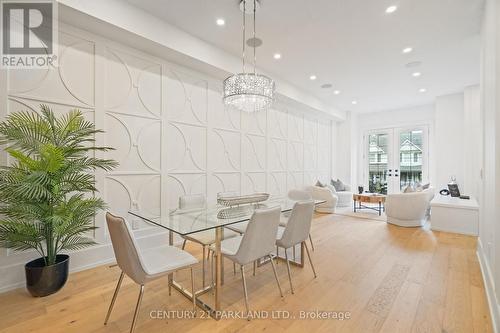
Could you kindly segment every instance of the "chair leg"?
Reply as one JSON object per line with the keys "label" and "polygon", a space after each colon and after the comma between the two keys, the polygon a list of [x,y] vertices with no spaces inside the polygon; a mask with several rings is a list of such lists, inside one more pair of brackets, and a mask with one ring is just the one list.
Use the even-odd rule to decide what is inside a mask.
{"label": "chair leg", "polygon": [[285,256],[287,267],[287,269],[289,280],[291,291],[292,294],[294,294],[294,291],[292,282],[290,266],[287,251],[287,249],[285,249]]}
{"label": "chair leg", "polygon": [[193,312],[196,313],[196,294],[195,289],[194,274],[192,266],[190,269],[191,277],[191,287],[193,302]]}
{"label": "chair leg", "polygon": [[309,251],[309,250],[305,241],[303,243],[306,250],[307,255],[313,271],[315,279],[317,277],[315,269],[312,261],[311,258]]}
{"label": "chair leg", "polygon": [[233,261],[233,274],[236,275],[236,265]]}
{"label": "chair leg", "polygon": [[182,245],[182,250],[184,250],[186,245],[187,240],[185,238]]}
{"label": "chair leg", "polygon": [[138,298],[138,300],[136,306],[132,323],[130,331],[130,333],[133,333],[135,329],[136,324],[142,299],[144,292],[144,285],[141,285],[140,292]]}
{"label": "chair leg", "polygon": [[121,273],[117,284],[108,310],[104,323],[104,325],[106,325],[108,321],[113,308],[122,282],[124,276],[124,272],[122,271]]}
{"label": "chair leg", "polygon": [[241,271],[243,287],[245,300],[245,304],[247,312],[247,320],[250,320],[249,313],[248,295],[247,290],[246,280],[244,271],[244,267],[242,264],[240,267]]}
{"label": "chair leg", "polygon": [[206,246],[204,245],[201,247],[203,248],[202,265],[202,287],[205,288],[205,264],[206,250]]}
{"label": "chair leg", "polygon": [[282,290],[278,277],[276,269],[274,262],[274,261],[271,255],[268,255],[269,259],[270,259],[274,274],[279,290],[281,298],[282,296],[283,298],[283,294]]}
{"label": "chair leg", "polygon": [[309,238],[311,245],[312,251],[315,251],[314,245],[312,239],[311,235],[309,233]]}
{"label": "chair leg", "polygon": [[257,261],[254,261],[253,264],[253,276],[256,276],[256,273]]}
{"label": "chair leg", "polygon": [[210,266],[211,270],[211,280],[212,294],[214,294],[214,288],[215,284],[214,279],[214,259],[215,253],[216,252],[212,251],[211,258]]}

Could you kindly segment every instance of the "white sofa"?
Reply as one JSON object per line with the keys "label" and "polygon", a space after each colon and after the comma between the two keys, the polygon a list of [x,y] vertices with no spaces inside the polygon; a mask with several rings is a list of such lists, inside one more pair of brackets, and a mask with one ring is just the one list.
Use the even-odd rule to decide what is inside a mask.
{"label": "white sofa", "polygon": [[338,199],[337,195],[333,193],[330,189],[326,187],[312,186],[306,186],[305,189],[308,193],[309,192],[314,200],[326,200],[326,202],[321,204],[316,205],[315,211],[319,213],[335,213],[335,209],[337,205]]}
{"label": "white sofa", "polygon": [[385,212],[387,216],[387,222],[396,225],[406,227],[418,227],[423,226],[429,217],[430,213],[430,202],[434,196],[434,190],[431,186],[431,188],[418,192],[391,194],[387,195],[385,205]]}
{"label": "white sofa", "polygon": [[328,185],[328,186],[334,193],[338,198],[337,207],[349,207],[352,205],[353,199],[353,193],[349,185],[345,185],[346,189],[345,191],[335,191],[335,189],[332,185]]}

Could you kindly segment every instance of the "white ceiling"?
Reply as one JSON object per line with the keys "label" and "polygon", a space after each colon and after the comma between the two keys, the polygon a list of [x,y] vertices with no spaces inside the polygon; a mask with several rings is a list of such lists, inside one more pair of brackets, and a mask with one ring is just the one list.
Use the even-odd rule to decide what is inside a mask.
{"label": "white ceiling", "polygon": [[[257,35],[265,42],[257,50],[258,66],[310,93],[329,104],[342,110],[350,110],[358,112],[371,112],[432,103],[436,96],[461,91],[465,86],[479,84],[480,42],[479,32],[484,0],[261,0],[262,5],[257,15]],[[241,55],[241,13],[238,6],[239,0],[126,0],[129,2],[193,35],[235,55]],[[384,9],[393,4],[398,4],[398,10],[392,14],[386,14]],[[422,62],[418,68],[406,69],[405,64],[417,61]],[[216,18],[224,18],[226,22],[224,28],[215,24]],[[401,50],[409,45],[415,50],[409,54],[402,54]],[[272,58],[275,52],[282,53],[282,59],[278,61]],[[319,86],[330,82],[334,88],[324,89]],[[422,77],[414,78],[411,74],[415,71],[422,72]],[[315,81],[308,80],[311,74],[318,76]],[[341,90],[340,96],[332,94],[335,89]],[[419,88],[427,88],[427,93],[420,93]],[[358,105],[352,105],[351,100],[358,100]]]}

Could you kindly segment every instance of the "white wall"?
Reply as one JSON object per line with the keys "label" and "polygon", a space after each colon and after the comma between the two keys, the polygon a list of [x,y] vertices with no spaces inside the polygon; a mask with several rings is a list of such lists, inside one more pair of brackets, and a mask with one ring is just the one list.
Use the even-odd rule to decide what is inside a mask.
{"label": "white wall", "polygon": [[465,115],[464,110],[464,95],[462,93],[437,97],[435,104],[435,148],[436,170],[435,184],[439,189],[445,188],[452,176],[456,177],[458,185],[462,187],[464,183],[464,169],[465,157],[463,152],[464,148],[464,127],[465,129],[464,119]]}
{"label": "white wall", "polygon": [[[464,92],[438,97],[433,104],[380,112],[356,115],[358,129],[350,131],[356,135],[349,148],[344,147],[339,149],[349,150],[350,155],[357,156],[356,176],[352,177],[362,184],[366,179],[366,171],[363,153],[365,149],[363,137],[369,131],[402,127],[426,125],[429,130],[429,168],[428,173],[429,181],[438,189],[445,188],[451,177],[455,176],[463,193],[479,197],[481,166],[481,121],[479,97],[479,86],[465,87]],[[336,165],[339,170],[347,170],[354,164],[352,159],[347,160],[339,159]],[[347,122],[338,124],[338,128],[345,132],[349,127],[349,117]],[[342,146],[344,141],[337,137],[337,141]]]}
{"label": "white wall", "polygon": [[483,160],[482,204],[480,206],[480,218],[478,248],[478,255],[481,265],[494,326],[497,332],[500,327],[500,310],[499,306],[500,292],[500,156],[500,30],[500,3],[496,0],[487,0],[483,19],[482,32],[481,104],[483,143],[484,141]]}
{"label": "white wall", "polygon": [[351,112],[347,112],[345,121],[336,123],[334,132],[336,136],[334,142],[336,142],[335,149],[334,167],[332,176],[336,179],[340,179],[344,182],[351,185],[353,188],[357,185],[356,174],[357,156],[356,158],[357,126],[357,115]]}
{"label": "white wall", "polygon": [[432,183],[434,179],[433,157],[434,145],[433,132],[434,134],[434,105],[425,105],[401,109],[378,112],[357,114],[357,126],[356,136],[354,140],[353,150],[355,151],[354,155],[356,156],[355,177],[359,185],[367,182],[365,173],[366,167],[364,156],[365,147],[364,136],[368,131],[393,128],[415,126],[427,126],[429,129],[429,154],[430,158],[429,165],[429,178]]}
{"label": "white wall", "polygon": [[481,175],[483,162],[482,161],[483,152],[482,123],[482,118],[480,100],[480,89],[478,85],[471,87],[467,87],[464,91],[464,125],[463,140],[464,147],[463,151],[464,155],[464,169],[463,192],[477,198],[481,203],[481,194],[482,184]]}
{"label": "white wall", "polygon": [[[102,196],[115,214],[124,215],[131,209],[138,209],[152,216],[167,217],[169,209],[174,208],[180,195],[202,193],[214,204],[217,192],[226,191],[250,192],[267,191],[274,195],[285,195],[288,189],[313,183],[319,178],[325,180],[330,178],[332,166],[332,124],[330,119],[311,117],[301,111],[282,104],[269,111],[252,114],[234,112],[224,109],[221,98],[221,81],[197,72],[77,29],[60,25],[59,69],[0,72],[1,116],[20,110],[37,110],[40,103],[48,104],[59,114],[77,107],[105,133],[96,137],[97,145],[107,145],[117,149],[102,156],[120,161],[120,167],[109,173],[96,173],[97,186]],[[94,237],[99,245],[71,255],[71,267],[73,271],[112,261],[113,257],[103,216],[100,212],[95,221],[97,228]],[[0,291],[23,285],[24,281],[23,264],[37,255],[33,252],[17,253],[0,248]],[[136,235],[142,243],[152,246],[166,242],[164,231],[136,220],[131,220]],[[1,162],[6,163],[5,153]]]}

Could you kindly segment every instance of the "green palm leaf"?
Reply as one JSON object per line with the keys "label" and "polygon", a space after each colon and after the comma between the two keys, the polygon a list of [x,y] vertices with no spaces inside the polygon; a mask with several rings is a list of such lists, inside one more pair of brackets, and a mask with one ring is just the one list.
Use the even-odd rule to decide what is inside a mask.
{"label": "green palm leaf", "polygon": [[87,236],[95,229],[94,222],[95,213],[107,206],[101,199],[83,194],[97,192],[93,172],[98,169],[109,171],[118,166],[116,161],[86,156],[94,151],[106,151],[113,148],[95,146],[95,135],[103,131],[94,128],[93,123],[85,119],[81,111],[72,110],[58,118],[47,105],[41,105],[39,113],[24,111],[11,114],[0,125],[0,143],[14,160],[11,166],[0,166],[0,215],[4,217],[0,222],[0,246],[20,251],[35,249],[46,261],[47,265],[53,264],[59,251],[77,250],[95,244],[93,240]]}

